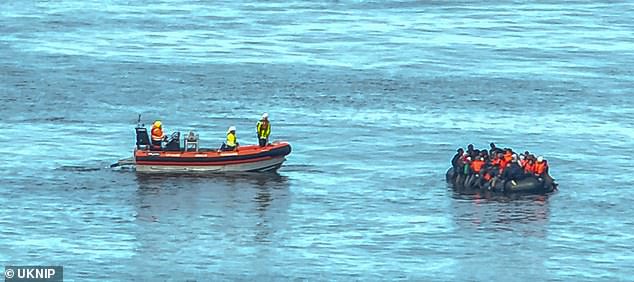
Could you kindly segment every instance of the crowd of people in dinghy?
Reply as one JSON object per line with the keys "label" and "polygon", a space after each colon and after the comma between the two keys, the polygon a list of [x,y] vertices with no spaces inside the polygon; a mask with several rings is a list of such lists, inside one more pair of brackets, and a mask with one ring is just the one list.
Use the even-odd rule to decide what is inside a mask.
{"label": "crowd of people in dinghy", "polygon": [[547,185],[555,185],[553,180],[548,173],[549,168],[547,160],[540,156],[536,156],[527,151],[518,155],[510,148],[499,149],[494,143],[490,143],[490,150],[485,149],[481,150],[475,149],[473,144],[469,144],[466,152],[461,148],[458,149],[456,154],[451,161],[454,172],[452,180],[461,184],[468,183],[474,183],[470,186],[479,188],[496,187],[497,181],[510,181],[515,185],[519,181],[528,177],[536,177],[540,182],[543,181]]}

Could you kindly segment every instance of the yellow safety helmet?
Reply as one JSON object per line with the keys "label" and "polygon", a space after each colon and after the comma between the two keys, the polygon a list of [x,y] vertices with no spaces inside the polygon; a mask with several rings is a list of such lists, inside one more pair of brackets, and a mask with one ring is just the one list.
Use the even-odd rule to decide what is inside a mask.
{"label": "yellow safety helmet", "polygon": [[162,125],[161,121],[157,120],[156,120],[153,125],[155,127],[161,127]]}

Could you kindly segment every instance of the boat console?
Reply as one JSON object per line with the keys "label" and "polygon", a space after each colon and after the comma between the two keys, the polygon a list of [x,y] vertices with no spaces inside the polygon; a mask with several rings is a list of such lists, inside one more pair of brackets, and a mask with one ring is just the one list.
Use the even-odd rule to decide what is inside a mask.
{"label": "boat console", "polygon": [[[135,127],[136,135],[136,148],[140,150],[154,150],[151,145],[151,144],[147,130],[145,127]],[[163,145],[161,150],[166,151],[181,151],[180,140],[180,132],[177,131],[171,134],[166,140]]]}
{"label": "boat console", "polygon": [[176,132],[172,133],[170,137],[167,140],[163,148],[164,151],[180,151],[180,132]]}

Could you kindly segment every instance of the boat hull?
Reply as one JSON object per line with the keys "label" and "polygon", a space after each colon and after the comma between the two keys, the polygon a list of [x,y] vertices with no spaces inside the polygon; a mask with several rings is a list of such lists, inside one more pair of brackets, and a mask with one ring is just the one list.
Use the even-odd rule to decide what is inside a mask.
{"label": "boat hull", "polygon": [[221,165],[136,165],[136,171],[143,173],[156,173],[160,172],[169,173],[197,173],[210,172],[214,173],[231,172],[256,172],[275,171],[281,167],[286,158],[281,157],[255,162]]}
{"label": "boat hull", "polygon": [[456,177],[453,168],[450,168],[446,173],[446,181],[455,189],[459,191],[484,190],[508,194],[513,193],[541,194],[546,193],[553,192],[556,186],[549,185],[543,180],[533,176],[528,176],[521,180],[519,180],[514,183],[510,181],[498,181],[495,187],[491,187],[491,183],[484,182],[480,185],[478,185],[478,178],[466,178],[462,175]]}
{"label": "boat hull", "polygon": [[237,151],[223,151],[204,149],[195,152],[185,151],[159,151],[135,150],[135,161],[136,171],[142,173],[213,173],[236,172],[256,172],[275,171],[280,168],[286,159],[285,156],[291,152],[291,148],[289,144],[284,142],[277,142],[265,147],[260,147],[256,145],[248,146],[241,146]]}

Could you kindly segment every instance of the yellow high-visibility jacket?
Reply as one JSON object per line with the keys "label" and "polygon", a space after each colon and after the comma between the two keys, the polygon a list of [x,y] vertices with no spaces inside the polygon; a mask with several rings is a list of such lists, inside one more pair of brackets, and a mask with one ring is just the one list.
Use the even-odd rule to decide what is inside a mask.
{"label": "yellow high-visibility jacket", "polygon": [[231,147],[235,147],[237,143],[237,138],[235,134],[229,133],[227,135],[226,141],[226,145]]}
{"label": "yellow high-visibility jacket", "polygon": [[257,124],[256,128],[257,132],[259,138],[268,138],[270,134],[271,130],[271,127],[270,122],[260,120]]}

